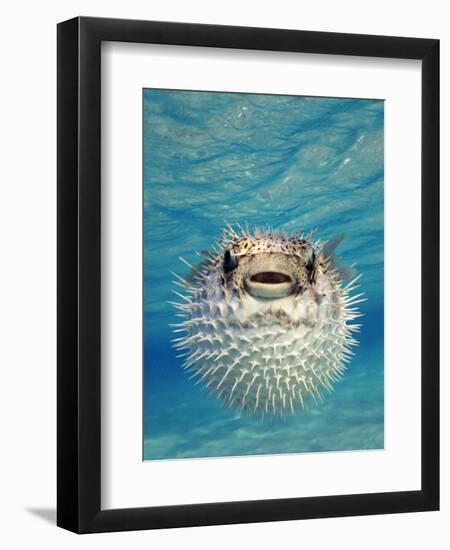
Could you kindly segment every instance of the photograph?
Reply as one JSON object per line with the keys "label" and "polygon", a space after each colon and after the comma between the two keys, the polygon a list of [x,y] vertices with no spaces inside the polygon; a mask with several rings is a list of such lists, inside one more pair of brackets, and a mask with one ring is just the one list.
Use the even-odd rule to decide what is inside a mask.
{"label": "photograph", "polygon": [[143,88],[143,460],[155,460],[230,457],[384,449],[384,102],[382,98],[345,98]]}

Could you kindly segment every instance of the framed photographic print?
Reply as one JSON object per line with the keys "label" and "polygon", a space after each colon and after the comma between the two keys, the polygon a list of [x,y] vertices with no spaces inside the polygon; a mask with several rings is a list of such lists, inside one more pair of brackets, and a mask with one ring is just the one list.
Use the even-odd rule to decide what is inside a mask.
{"label": "framed photographic print", "polygon": [[79,533],[434,510],[439,507],[439,277],[439,44],[438,40],[80,17],[58,24],[58,525]]}

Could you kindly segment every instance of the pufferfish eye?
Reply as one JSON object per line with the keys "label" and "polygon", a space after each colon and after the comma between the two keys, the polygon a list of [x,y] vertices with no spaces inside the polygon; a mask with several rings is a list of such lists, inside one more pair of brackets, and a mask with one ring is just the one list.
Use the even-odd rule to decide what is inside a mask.
{"label": "pufferfish eye", "polygon": [[310,271],[313,270],[313,269],[315,265],[315,254],[313,250],[308,251],[308,255],[305,261],[305,265],[306,269]]}
{"label": "pufferfish eye", "polygon": [[238,263],[237,258],[232,250],[228,249],[227,249],[224,254],[223,268],[226,275],[227,274],[229,273],[237,267]]}
{"label": "pufferfish eye", "polygon": [[308,255],[306,259],[305,260],[305,267],[309,274],[309,280],[311,283],[314,282],[315,278],[316,264],[316,258],[315,253],[313,249],[312,249],[308,251]]}

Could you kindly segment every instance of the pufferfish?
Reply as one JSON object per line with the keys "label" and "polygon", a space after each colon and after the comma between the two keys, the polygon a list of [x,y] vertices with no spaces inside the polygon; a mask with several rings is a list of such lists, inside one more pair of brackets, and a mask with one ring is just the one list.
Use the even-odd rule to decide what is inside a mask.
{"label": "pufferfish", "polygon": [[334,383],[340,380],[353,353],[351,348],[357,344],[354,333],[360,331],[361,325],[352,323],[360,314],[356,305],[363,300],[363,293],[352,294],[361,275],[352,278],[336,260],[332,249],[340,242],[341,237],[322,245],[319,241],[313,242],[312,235],[289,234],[271,230],[234,229],[227,225],[221,238],[197,269],[183,260],[194,271],[190,281],[175,274],[177,284],[185,290],[184,294],[174,291],[184,301],[174,304],[183,321],[174,326],[175,332],[185,333],[173,341],[184,360],[183,367],[211,394],[242,415],[265,416],[284,416],[297,413],[311,403],[323,400],[324,393],[332,391]]}

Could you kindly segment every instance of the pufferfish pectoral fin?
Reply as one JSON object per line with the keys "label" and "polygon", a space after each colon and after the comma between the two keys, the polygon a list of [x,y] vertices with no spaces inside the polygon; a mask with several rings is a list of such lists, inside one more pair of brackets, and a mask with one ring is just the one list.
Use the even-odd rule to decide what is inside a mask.
{"label": "pufferfish pectoral fin", "polygon": [[334,252],[339,245],[346,237],[347,236],[343,233],[339,233],[330,238],[323,246],[322,249],[322,255],[326,258],[331,258],[334,254]]}
{"label": "pufferfish pectoral fin", "polygon": [[333,269],[338,272],[343,282],[352,279],[356,275],[357,271],[354,267],[344,265],[339,257],[336,255],[335,250],[339,245],[347,236],[343,233],[339,233],[330,238],[323,246],[321,254],[324,259],[329,261]]}

